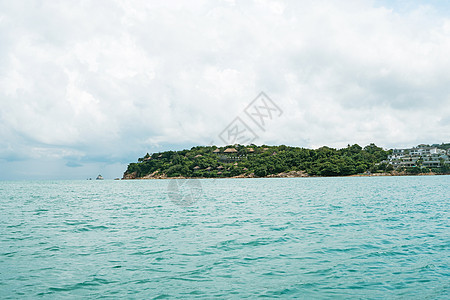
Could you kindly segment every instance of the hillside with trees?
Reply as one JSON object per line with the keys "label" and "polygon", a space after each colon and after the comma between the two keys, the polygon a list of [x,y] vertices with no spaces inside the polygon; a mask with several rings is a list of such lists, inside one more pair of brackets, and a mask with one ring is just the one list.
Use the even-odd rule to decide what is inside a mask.
{"label": "hillside with trees", "polygon": [[239,177],[260,177],[275,176],[282,173],[302,174],[302,176],[343,176],[371,172],[387,172],[391,166],[380,163],[385,160],[392,150],[386,150],[373,144],[362,147],[356,144],[340,149],[336,149],[328,147],[323,147],[316,149],[309,149],[282,145],[280,146],[232,145],[223,147],[209,146],[200,146],[194,147],[189,150],[173,151],[168,151],[157,153],[147,154],[135,163],[130,163],[124,175],[124,179],[146,178],[195,177],[204,178]]}

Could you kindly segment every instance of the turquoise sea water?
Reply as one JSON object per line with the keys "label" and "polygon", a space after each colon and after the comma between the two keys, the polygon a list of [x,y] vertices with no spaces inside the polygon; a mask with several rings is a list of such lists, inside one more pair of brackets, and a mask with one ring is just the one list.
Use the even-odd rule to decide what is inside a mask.
{"label": "turquoise sea water", "polygon": [[191,191],[186,183],[177,195],[190,192],[194,200],[192,206],[182,206],[168,194],[169,180],[126,181],[82,181],[0,182],[0,298],[116,298],[162,299],[211,298],[232,299],[267,297],[277,298],[450,299],[450,176],[410,177],[247,179],[201,180]]}

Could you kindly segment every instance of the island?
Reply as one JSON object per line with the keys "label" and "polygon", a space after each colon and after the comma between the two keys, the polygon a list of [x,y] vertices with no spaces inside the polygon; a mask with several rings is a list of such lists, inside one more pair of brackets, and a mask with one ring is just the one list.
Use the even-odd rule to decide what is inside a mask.
{"label": "island", "polygon": [[282,145],[276,146],[260,145],[230,145],[222,147],[212,146],[198,146],[179,151],[168,151],[151,154],[147,153],[144,157],[139,158],[137,162],[129,164],[122,179],[154,179],[177,178],[245,178],[268,177],[301,177],[324,176],[368,176],[425,175],[450,174],[450,143],[428,145],[422,144],[412,148],[404,149],[384,149],[372,143],[364,147],[354,144],[341,149],[337,149],[325,146],[317,149],[312,149]]}

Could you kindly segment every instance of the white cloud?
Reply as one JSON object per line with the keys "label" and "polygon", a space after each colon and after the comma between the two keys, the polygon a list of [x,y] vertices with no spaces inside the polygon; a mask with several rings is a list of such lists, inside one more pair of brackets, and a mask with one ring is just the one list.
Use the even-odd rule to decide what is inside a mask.
{"label": "white cloud", "polygon": [[245,3],[232,1],[213,2],[203,1],[178,2],[137,1],[130,3],[126,1],[40,2],[3,2],[0,7],[0,157],[7,161],[36,156],[54,158],[56,154],[73,166],[101,157],[109,161],[131,159],[144,152],[219,141],[218,135],[262,89],[278,103],[285,113],[259,134],[258,143],[280,143],[302,146],[344,146],[348,143],[376,143],[386,147],[449,141],[450,89],[448,83],[450,79],[450,18],[435,6],[382,7],[379,1],[267,1],[259,0]]}

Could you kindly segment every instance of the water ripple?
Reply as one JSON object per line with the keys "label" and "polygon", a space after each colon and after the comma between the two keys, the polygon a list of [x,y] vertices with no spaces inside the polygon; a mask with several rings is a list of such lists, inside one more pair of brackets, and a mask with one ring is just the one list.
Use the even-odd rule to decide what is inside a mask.
{"label": "water ripple", "polygon": [[319,298],[404,299],[450,299],[450,257],[450,176],[429,176],[425,177],[249,179],[201,180],[204,196],[192,208],[180,209],[167,198],[167,181],[122,181],[0,182],[2,208],[0,217],[0,299],[29,298],[142,298],[146,299],[235,298],[292,298],[315,299]]}

